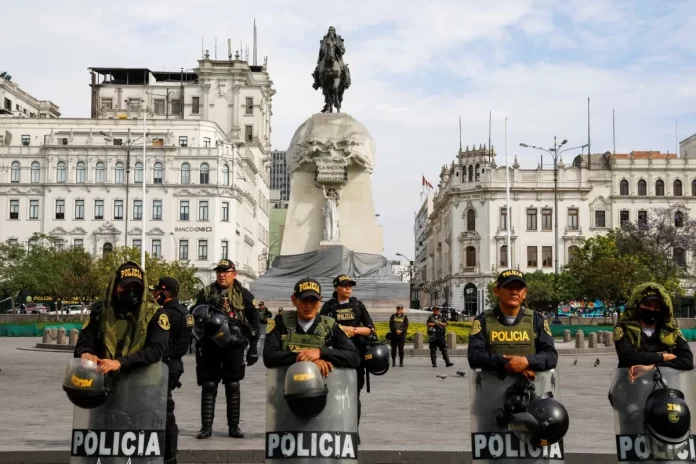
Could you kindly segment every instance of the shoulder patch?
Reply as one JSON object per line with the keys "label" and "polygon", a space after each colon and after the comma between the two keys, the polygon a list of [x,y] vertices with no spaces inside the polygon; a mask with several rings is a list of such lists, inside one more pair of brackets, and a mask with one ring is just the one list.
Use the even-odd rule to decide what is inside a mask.
{"label": "shoulder patch", "polygon": [[275,327],[275,320],[273,319],[269,319],[267,325],[267,329],[266,333],[269,333],[273,331]]}
{"label": "shoulder patch", "polygon": [[256,308],[258,308],[257,300],[256,299],[252,299],[252,305]]}
{"label": "shoulder patch", "polygon": [[168,316],[165,314],[161,314],[159,317],[158,321],[158,325],[164,330],[168,331],[170,328],[170,324]]}
{"label": "shoulder patch", "polygon": [[482,329],[480,321],[477,319],[473,321],[472,326],[470,332],[470,336],[475,335],[481,332]]}
{"label": "shoulder patch", "polygon": [[193,327],[194,325],[194,316],[192,315],[187,315],[186,318],[186,323],[187,327]]}
{"label": "shoulder patch", "polygon": [[613,332],[613,338],[614,342],[618,342],[619,341],[623,338],[624,334],[623,329],[620,327],[616,327]]}
{"label": "shoulder patch", "polygon": [[544,332],[550,336],[552,336],[552,333],[549,324],[548,319],[545,319],[543,324]]}

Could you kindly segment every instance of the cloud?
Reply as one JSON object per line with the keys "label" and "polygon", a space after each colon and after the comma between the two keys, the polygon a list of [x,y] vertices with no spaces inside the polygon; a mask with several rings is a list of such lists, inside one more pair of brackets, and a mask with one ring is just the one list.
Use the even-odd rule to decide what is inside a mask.
{"label": "cloud", "polygon": [[273,104],[273,147],[285,150],[296,128],[323,105],[321,94],[311,88],[311,73],[316,62],[318,42],[330,24],[346,39],[346,62],[350,64],[354,85],[345,94],[344,110],[365,124],[377,143],[377,168],[373,177],[373,191],[380,222],[385,225],[385,255],[413,250],[413,212],[418,209],[421,174],[436,185],[441,166],[453,162],[459,145],[458,117],[462,118],[463,145],[488,142],[488,112],[493,111],[493,142],[501,164],[504,153],[504,117],[508,117],[510,155],[517,154],[523,167],[536,167],[539,154],[519,147],[520,142],[545,146],[553,143],[553,135],[568,139],[571,147],[587,142],[587,96],[592,97],[592,146],[595,153],[612,149],[612,109],[616,110],[617,151],[644,150],[674,150],[674,120],[679,118],[680,140],[691,134],[696,124],[696,47],[691,37],[696,14],[690,1],[643,1],[638,3],[622,0],[518,0],[483,2],[434,1],[424,2],[358,1],[343,5],[314,1],[225,2],[202,0],[196,3],[180,0],[142,2],[130,0],[111,5],[71,1],[28,0],[3,6],[6,17],[34,17],[30,31],[23,22],[10,21],[0,32],[3,48],[2,64],[30,94],[57,102],[65,116],[89,116],[89,66],[142,66],[157,70],[195,67],[201,54],[201,37],[212,55],[216,36],[219,59],[227,55],[227,38],[231,36],[233,49],[251,44],[253,18],[259,27],[259,57],[269,56],[269,71],[277,91]]}

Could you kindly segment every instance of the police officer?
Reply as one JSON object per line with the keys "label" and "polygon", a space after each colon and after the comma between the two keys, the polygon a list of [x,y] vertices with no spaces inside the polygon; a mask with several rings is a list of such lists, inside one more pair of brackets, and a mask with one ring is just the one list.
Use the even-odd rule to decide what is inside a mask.
{"label": "police officer", "polygon": [[400,367],[403,367],[404,346],[408,329],[408,317],[404,314],[403,307],[400,303],[396,308],[396,313],[391,315],[389,323],[392,363],[392,367],[395,367],[396,359],[397,347],[400,361]]}
{"label": "police officer", "polygon": [[97,362],[103,373],[125,371],[148,366],[161,360],[168,345],[170,326],[169,318],[154,300],[148,291],[144,273],[136,263],[129,261],[117,269],[109,283],[105,298],[93,306],[88,320],[80,333],[73,356]]}
{"label": "police officer", "polygon": [[614,340],[619,362],[618,368],[630,368],[629,376],[632,380],[658,366],[690,371],[694,368],[692,351],[681,332],[673,315],[672,299],[662,286],[655,283],[646,283],[636,287],[633,291],[626,310],[622,315],[617,326],[614,330]]}
{"label": "police officer", "polygon": [[[221,349],[209,339],[198,340],[196,357],[198,385],[202,386],[201,403],[201,413],[202,427],[197,437],[202,440],[211,437],[218,385],[221,380],[224,384],[227,404],[228,433],[230,437],[243,438],[244,436],[239,427],[240,410],[241,406],[240,383],[245,375],[244,345],[230,344]],[[219,308],[227,315],[229,324],[240,326],[248,339],[249,347],[246,357],[246,363],[250,366],[258,361],[257,346],[259,335],[259,313],[255,306],[254,296],[236,280],[237,274],[234,263],[226,259],[221,259],[216,267],[216,282],[204,288],[198,296],[194,307],[203,304],[209,304]]]}
{"label": "police officer", "polygon": [[432,308],[432,313],[427,320],[426,324],[428,328],[429,344],[430,354],[433,367],[437,367],[437,360],[436,349],[440,350],[447,367],[454,365],[449,358],[445,335],[445,328],[448,324],[446,318],[440,313],[440,309],[437,305]]}
{"label": "police officer", "polygon": [[[352,295],[352,289],[357,283],[347,275],[343,274],[336,277],[333,281],[334,292],[331,299],[326,302],[321,309],[320,314],[335,319],[339,326],[352,341],[359,352],[361,361],[363,360],[367,347],[368,337],[374,334],[374,324],[364,304]],[[362,365],[357,369],[358,409],[358,424],[361,416],[361,407],[360,392],[363,388],[365,383],[365,369]]]}
{"label": "police officer", "polygon": [[481,368],[500,373],[520,373],[533,380],[536,371],[542,371],[556,368],[558,356],[548,322],[541,314],[522,307],[526,294],[526,283],[523,274],[519,271],[510,269],[499,273],[494,291],[499,300],[495,308],[485,311],[474,319],[470,333],[468,349],[468,360],[471,368]]}
{"label": "police officer", "polygon": [[194,320],[188,313],[188,309],[178,301],[179,283],[174,277],[165,276],[160,278],[154,290],[153,295],[158,304],[162,306],[170,322],[170,333],[168,349],[163,358],[164,362],[168,365],[169,371],[166,424],[165,431],[165,463],[176,464],[177,460],[179,430],[174,413],[175,405],[172,394],[173,390],[182,386],[180,378],[184,371],[184,367],[182,359],[189,347]]}
{"label": "police officer", "polygon": [[327,376],[334,367],[349,368],[358,368],[361,360],[358,350],[334,319],[318,314],[321,303],[321,286],[315,279],[306,278],[296,282],[291,299],[296,310],[285,311],[270,322],[264,345],[263,358],[265,366],[269,368],[288,365],[301,361],[310,361],[316,364],[324,376]]}
{"label": "police officer", "polygon": [[267,326],[270,319],[271,320],[273,316],[272,314],[265,305],[265,304],[262,300],[258,305],[258,310],[259,312],[261,333],[260,338],[264,338],[264,334],[266,334],[268,330]]}

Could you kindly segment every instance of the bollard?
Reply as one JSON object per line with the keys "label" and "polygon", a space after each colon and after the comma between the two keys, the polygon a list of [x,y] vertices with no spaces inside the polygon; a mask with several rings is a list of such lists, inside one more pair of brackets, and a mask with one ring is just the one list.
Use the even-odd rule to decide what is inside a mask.
{"label": "bollard", "polygon": [[71,329],[69,337],[69,345],[74,346],[77,344],[77,341],[79,337],[79,331],[76,329]]}
{"label": "bollard", "polygon": [[452,332],[448,332],[446,335],[447,345],[448,350],[453,350],[457,349],[457,342],[456,333]]}
{"label": "bollard", "polygon": [[57,344],[59,345],[63,345],[68,343],[68,339],[65,328],[62,327],[58,329],[57,334]]}
{"label": "bollard", "polygon": [[414,349],[422,349],[423,347],[423,334],[419,332],[416,332],[414,336]]}
{"label": "bollard", "polygon": [[605,334],[604,343],[606,347],[610,347],[614,345],[613,338],[613,333],[611,332],[606,332]]}
{"label": "bollard", "polygon": [[52,330],[48,328],[44,328],[43,333],[42,343],[45,344],[49,343],[52,341],[50,333],[51,331]]}
{"label": "bollard", "polygon": [[598,345],[604,343],[604,336],[605,332],[603,331],[599,331],[595,333],[598,335],[596,336]]}
{"label": "bollard", "polygon": [[575,347],[576,349],[585,348],[584,341],[584,334],[581,330],[577,330],[575,336]]}
{"label": "bollard", "polygon": [[597,334],[598,333],[594,332],[590,334],[589,335],[589,348],[596,348],[597,346],[597,338],[598,340]]}
{"label": "bollard", "polygon": [[570,342],[572,338],[571,333],[569,329],[565,329],[563,335],[563,341],[567,343],[568,342]]}

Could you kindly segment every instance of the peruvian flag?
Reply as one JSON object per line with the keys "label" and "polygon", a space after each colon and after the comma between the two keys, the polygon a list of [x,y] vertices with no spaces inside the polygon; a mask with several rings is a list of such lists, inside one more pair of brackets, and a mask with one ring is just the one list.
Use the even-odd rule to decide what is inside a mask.
{"label": "peruvian flag", "polygon": [[433,188],[432,184],[429,182],[427,180],[423,174],[422,179],[422,186],[432,190]]}

